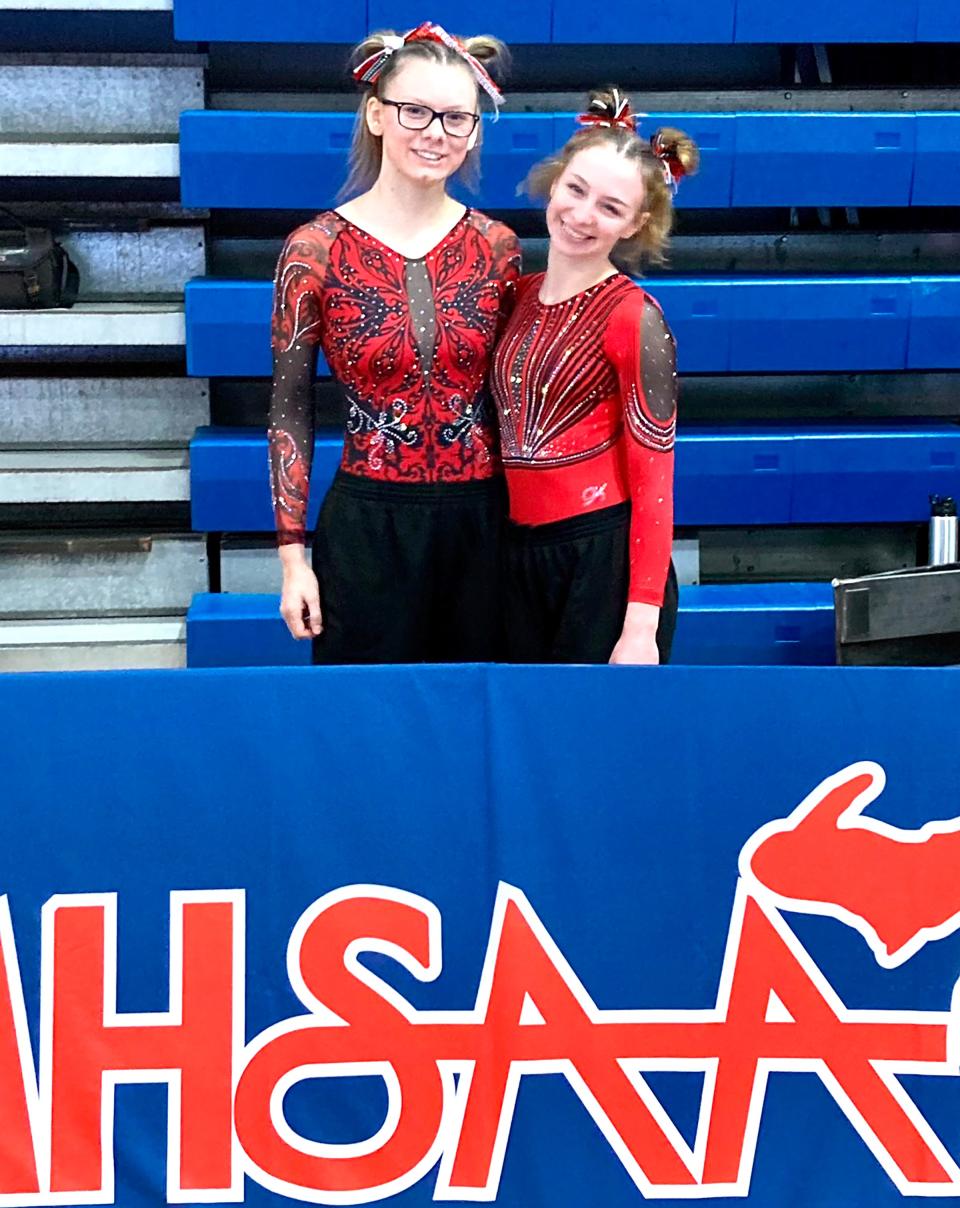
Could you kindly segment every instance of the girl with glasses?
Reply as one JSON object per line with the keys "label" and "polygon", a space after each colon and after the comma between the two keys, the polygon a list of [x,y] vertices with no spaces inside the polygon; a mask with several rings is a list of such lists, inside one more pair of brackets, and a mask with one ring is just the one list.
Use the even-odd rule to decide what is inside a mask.
{"label": "girl with glasses", "polygon": [[[505,46],[490,37],[459,40],[428,22],[404,36],[374,34],[357,48],[354,75],[365,91],[358,114],[344,204],[320,214],[288,237],[277,268],[273,324],[275,367],[269,431],[272,485],[283,574],[281,611],[294,637],[312,638],[315,663],[483,661],[496,656],[498,539],[506,503],[493,414],[485,390],[493,342],[509,309],[519,269],[519,243],[509,228],[451,199],[446,187],[453,174],[476,175],[481,134],[480,96],[499,106],[502,97],[489,71],[505,58]],[[320,512],[310,567],[305,556],[305,526],[314,431],[311,389],[318,348],[322,350],[345,398],[346,429],[341,466]]]}
{"label": "girl with glasses", "polygon": [[679,131],[661,130],[650,141],[640,137],[627,100],[616,88],[594,92],[579,129],[557,155],[534,168],[527,182],[530,193],[547,199],[546,220],[550,240],[547,270],[520,280],[515,307],[496,352],[491,382],[499,413],[511,519],[504,544],[504,611],[508,658],[515,662],[656,663],[668,660],[676,616],[677,588],[671,561],[673,454],[677,391],[674,340],[657,303],[625,273],[648,260],[661,260],[672,220],[672,196],[678,180],[698,167],[697,146]]}

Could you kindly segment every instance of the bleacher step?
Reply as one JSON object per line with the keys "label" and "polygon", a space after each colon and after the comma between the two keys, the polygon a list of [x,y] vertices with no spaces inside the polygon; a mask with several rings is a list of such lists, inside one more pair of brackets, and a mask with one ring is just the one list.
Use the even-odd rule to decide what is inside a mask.
{"label": "bleacher step", "polygon": [[111,178],[132,179],[155,178],[178,178],[180,171],[179,147],[176,141],[162,140],[140,141],[103,141],[58,139],[50,136],[28,135],[18,140],[6,135],[0,141],[0,161],[4,175],[25,178]]}
{"label": "bleacher step", "polygon": [[184,307],[178,303],[109,302],[77,304],[69,310],[61,308],[41,311],[0,311],[0,346],[31,348],[46,347],[75,348],[182,347],[185,341]]}
{"label": "bleacher step", "polygon": [[185,501],[189,499],[189,474],[187,449],[73,450],[0,450],[0,504],[148,502]]}
{"label": "bleacher step", "polygon": [[177,668],[185,666],[185,619],[177,617],[104,618],[80,618],[65,620],[0,621],[0,672]]}

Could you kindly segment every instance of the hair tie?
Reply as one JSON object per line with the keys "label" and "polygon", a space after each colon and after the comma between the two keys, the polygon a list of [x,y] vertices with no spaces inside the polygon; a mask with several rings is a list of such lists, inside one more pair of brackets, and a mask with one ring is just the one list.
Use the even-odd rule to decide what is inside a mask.
{"label": "hair tie", "polygon": [[628,98],[622,97],[618,89],[612,89],[613,111],[606,103],[599,99],[591,101],[588,111],[577,116],[576,122],[581,126],[594,127],[622,128],[636,134],[638,115],[631,112]]}
{"label": "hair tie", "polygon": [[413,42],[430,41],[443,45],[463,59],[471,69],[479,85],[488,95],[495,106],[499,107],[503,102],[503,94],[480,61],[468,51],[462,42],[435,23],[425,21],[401,37],[394,35],[385,35],[383,47],[364,59],[353,71],[354,79],[363,84],[372,85],[377,82],[387,61],[395,51]]}

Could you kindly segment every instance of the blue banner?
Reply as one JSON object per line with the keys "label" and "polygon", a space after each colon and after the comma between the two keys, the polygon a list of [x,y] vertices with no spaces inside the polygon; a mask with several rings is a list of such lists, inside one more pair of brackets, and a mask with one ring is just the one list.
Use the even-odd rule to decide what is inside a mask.
{"label": "blue banner", "polygon": [[858,1208],[960,1198],[960,1052],[953,998],[960,971],[959,679],[951,670],[424,667],[0,676],[3,770],[0,1008],[0,1204],[397,1204],[485,1201],[512,1208],[716,1201],[770,1208]]}

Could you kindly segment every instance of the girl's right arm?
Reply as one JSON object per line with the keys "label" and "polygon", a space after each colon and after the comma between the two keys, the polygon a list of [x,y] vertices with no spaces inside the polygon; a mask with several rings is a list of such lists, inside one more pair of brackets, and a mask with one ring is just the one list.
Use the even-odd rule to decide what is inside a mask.
{"label": "girl's right arm", "polygon": [[322,319],[322,281],[327,249],[309,226],[294,232],[284,246],[275,277],[272,328],[274,367],[268,430],[271,486],[276,522],[278,548],[283,569],[281,612],[293,636],[303,639],[320,633],[322,626],[318,584],[305,556],[306,522],[314,437],[312,390]]}

